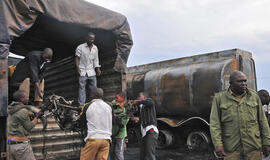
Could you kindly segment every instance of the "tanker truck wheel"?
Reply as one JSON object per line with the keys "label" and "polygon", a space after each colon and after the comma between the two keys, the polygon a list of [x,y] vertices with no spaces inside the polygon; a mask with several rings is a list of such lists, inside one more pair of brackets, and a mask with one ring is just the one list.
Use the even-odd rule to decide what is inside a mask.
{"label": "tanker truck wheel", "polygon": [[173,143],[173,141],[174,137],[172,132],[168,130],[159,130],[158,143],[158,144],[157,148],[160,149],[166,148],[171,146]]}
{"label": "tanker truck wheel", "polygon": [[207,132],[201,131],[193,131],[191,132],[190,132],[187,138],[187,145],[189,150],[192,151],[205,151],[209,149],[211,142],[209,134],[205,133]]}

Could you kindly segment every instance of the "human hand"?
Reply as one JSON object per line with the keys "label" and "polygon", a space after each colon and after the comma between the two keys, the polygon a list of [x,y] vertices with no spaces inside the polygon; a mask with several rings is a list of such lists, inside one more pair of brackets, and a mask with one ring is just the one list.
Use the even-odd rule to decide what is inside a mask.
{"label": "human hand", "polygon": [[81,72],[79,68],[78,67],[77,72],[80,76],[80,74]]}
{"label": "human hand", "polygon": [[266,158],[270,153],[270,146],[268,146],[264,145],[262,148],[263,154]]}
{"label": "human hand", "polygon": [[217,158],[222,158],[227,154],[225,154],[223,146],[220,146],[216,147],[215,151]]}
{"label": "human hand", "polygon": [[38,118],[39,118],[44,115],[44,112],[40,111],[36,114],[37,119]]}
{"label": "human hand", "polygon": [[133,100],[133,104],[136,104],[141,101],[139,100]]}
{"label": "human hand", "polygon": [[139,117],[133,117],[133,121],[136,123],[140,122],[139,121]]}
{"label": "human hand", "polygon": [[101,75],[101,71],[100,68],[96,68],[97,76],[100,76]]}

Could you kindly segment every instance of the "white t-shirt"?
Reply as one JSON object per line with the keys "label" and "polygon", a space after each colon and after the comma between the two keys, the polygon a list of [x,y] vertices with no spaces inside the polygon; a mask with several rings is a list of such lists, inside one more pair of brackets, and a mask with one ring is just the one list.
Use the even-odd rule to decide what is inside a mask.
{"label": "white t-shirt", "polygon": [[112,129],[112,110],[110,106],[101,99],[92,99],[93,103],[89,106],[86,112],[87,128],[88,126],[87,135],[85,139],[84,138],[85,142],[88,138],[99,139],[111,139]]}

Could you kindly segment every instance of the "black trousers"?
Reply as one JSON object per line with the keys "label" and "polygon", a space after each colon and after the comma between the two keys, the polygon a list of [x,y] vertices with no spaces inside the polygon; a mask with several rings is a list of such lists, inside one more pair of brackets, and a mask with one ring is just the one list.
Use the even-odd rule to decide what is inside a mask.
{"label": "black trousers", "polygon": [[140,149],[140,160],[156,160],[156,155],[155,157],[156,149],[157,145],[158,135],[156,132],[148,131],[146,135],[142,138],[142,143]]}

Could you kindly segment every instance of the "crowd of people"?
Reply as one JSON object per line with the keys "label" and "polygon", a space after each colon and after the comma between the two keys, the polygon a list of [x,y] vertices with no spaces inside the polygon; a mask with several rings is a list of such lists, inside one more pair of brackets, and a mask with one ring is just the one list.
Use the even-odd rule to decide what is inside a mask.
{"label": "crowd of people", "polygon": [[[97,46],[93,43],[95,39],[95,34],[91,32],[87,34],[85,43],[81,44],[76,48],[75,57],[76,68],[78,73],[79,90],[78,91],[78,103],[85,120],[86,133],[84,139],[84,144],[81,149],[80,160],[91,160],[95,159],[102,160],[124,160],[125,138],[127,135],[127,124],[130,120],[141,124],[143,143],[141,147],[141,159],[155,159],[155,153],[157,142],[158,133],[156,117],[155,105],[152,99],[148,97],[146,93],[142,92],[138,95],[138,99],[134,100],[133,104],[139,107],[139,117],[128,116],[126,112],[126,97],[124,92],[115,95],[115,100],[111,102],[105,102],[103,99],[103,90],[97,87],[97,81],[96,77],[101,75]],[[28,105],[30,90],[30,85],[33,84],[35,93],[34,103],[38,108],[43,104],[44,84],[44,74],[48,65],[51,61],[53,56],[53,50],[50,48],[46,48],[42,51],[35,51],[29,52],[21,62],[19,62],[11,79],[11,84],[19,89],[13,93],[13,101],[8,107],[8,148],[9,158],[12,160],[30,159],[29,160],[35,159],[28,137],[31,131],[37,123],[38,119],[44,114],[40,110],[31,121]],[[88,90],[90,102],[86,102],[86,92]]]}
{"label": "crowd of people", "polygon": [[[111,102],[106,102],[102,99],[104,94],[102,89],[97,87],[97,81],[96,77],[101,75],[100,67],[98,56],[98,47],[94,45],[95,33],[87,33],[86,42],[78,46],[75,53],[76,65],[79,77],[78,103],[85,118],[86,133],[84,139],[85,143],[81,149],[80,160],[92,160],[96,158],[98,160],[124,160],[125,139],[127,135],[127,122],[132,121],[139,124],[141,129],[142,141],[140,149],[140,160],[155,160],[157,143],[159,131],[157,124],[155,102],[143,91],[139,93],[137,99],[132,101],[133,105],[138,107],[138,117],[127,115],[126,106],[127,106],[125,93],[119,93],[115,95],[115,99]],[[213,144],[217,155],[227,160],[240,160],[241,158],[247,160],[258,160],[262,159],[261,151],[266,157],[270,152],[270,129],[267,121],[268,115],[269,93],[263,89],[257,93],[247,87],[247,77],[242,71],[234,71],[230,76],[230,87],[226,90],[220,92],[214,95],[210,116],[210,131]],[[28,105],[30,88],[30,84],[34,84],[35,94],[35,104],[38,106],[42,105],[44,88],[44,73],[48,63],[52,60],[53,52],[51,48],[47,48],[42,51],[33,51],[26,55],[25,59],[18,64],[16,69],[12,78],[12,83],[20,87],[13,95],[13,101],[8,107],[8,150],[10,159],[18,160],[25,159],[30,160],[35,159],[28,137],[32,128],[37,124],[38,119],[43,115],[42,111],[38,112],[31,121],[29,117]],[[90,101],[86,103],[86,88],[89,93],[89,97]]]}

